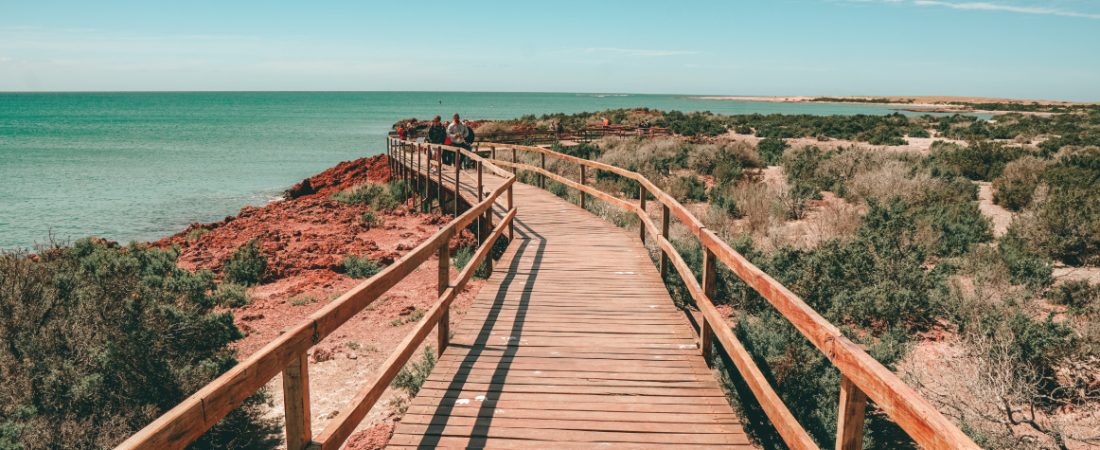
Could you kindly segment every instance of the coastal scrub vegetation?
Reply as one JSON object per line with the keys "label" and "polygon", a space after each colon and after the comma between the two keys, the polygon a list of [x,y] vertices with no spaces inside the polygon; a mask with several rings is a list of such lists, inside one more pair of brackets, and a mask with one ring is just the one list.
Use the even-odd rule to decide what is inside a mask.
{"label": "coastal scrub vegetation", "polygon": [[[1093,269],[1100,263],[1100,122],[1100,112],[1076,110],[1071,114],[1032,116],[1014,113],[983,120],[968,116],[839,116],[835,117],[672,115],[692,125],[694,132],[671,137],[607,137],[586,145],[577,155],[639,172],[696,212],[712,230],[752,262],[784,284],[887,367],[900,373],[982,446],[990,448],[1060,448],[1100,444],[1094,432],[1100,421],[1087,413],[1100,407],[1100,286],[1086,281],[1067,282],[1052,275],[1056,264]],[[727,268],[717,268],[716,301],[733,307],[737,334],[790,409],[821,446],[830,446],[835,438],[839,374],[824,356],[766,302]],[[720,358],[715,362],[726,370],[729,391],[753,437],[767,449],[783,446],[734,368]],[[929,152],[883,151],[858,145],[792,145],[791,138],[848,139],[857,142],[897,142],[894,137],[920,137],[925,134],[957,141],[933,143]],[[864,439],[866,448],[914,448],[914,444],[883,414],[869,414]],[[979,206],[979,184],[990,183],[994,201],[1015,213],[1007,230],[998,232]],[[624,198],[637,199],[638,183],[615,175],[589,172],[592,186]],[[700,244],[674,225],[671,241],[696,274],[701,273],[703,256]],[[610,114],[606,112],[553,116],[562,123],[583,123],[592,116],[624,120],[635,116],[666,125],[659,110]],[[762,138],[755,145],[721,133],[711,138],[699,121],[720,123],[739,134],[753,133]],[[693,300],[674,271],[665,281],[677,304],[690,308]],[[547,161],[549,170],[574,178],[576,168]],[[637,221],[620,220],[600,207],[599,214],[621,225],[637,227]],[[951,352],[951,359],[928,358],[940,351]],[[559,196],[575,195],[558,185]]]}
{"label": "coastal scrub vegetation", "polygon": [[384,268],[382,264],[366,256],[347,255],[342,262],[342,266],[345,274],[350,277],[355,278],[369,278],[377,274]]}
{"label": "coastal scrub vegetation", "polygon": [[227,282],[248,285],[253,285],[261,282],[267,269],[267,256],[263,254],[258,240],[252,239],[242,246],[224,263],[223,271]]}
{"label": "coastal scrub vegetation", "polygon": [[373,183],[368,182],[343,191],[332,194],[331,198],[341,203],[353,205],[365,205],[376,211],[389,211],[401,204],[401,200],[404,196],[404,181],[396,181],[387,184]]}
{"label": "coastal scrub vegetation", "polygon": [[[0,252],[0,333],[5,343],[0,350],[0,449],[111,448],[237,363],[229,344],[243,336],[228,312],[214,310],[215,306],[243,295],[242,288],[215,287],[213,274],[206,271],[190,272],[177,267],[175,250],[147,248],[139,245],[123,247],[85,238],[68,247],[48,247],[31,256],[16,252]],[[265,393],[252,396],[192,446],[196,448],[266,449],[276,447],[281,440],[281,426],[262,416]]]}

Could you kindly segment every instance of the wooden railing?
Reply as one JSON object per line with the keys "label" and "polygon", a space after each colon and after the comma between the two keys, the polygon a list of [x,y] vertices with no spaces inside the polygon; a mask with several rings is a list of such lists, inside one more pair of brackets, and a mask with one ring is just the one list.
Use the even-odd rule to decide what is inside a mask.
{"label": "wooden railing", "polygon": [[560,132],[552,130],[531,129],[492,133],[478,137],[482,140],[510,144],[545,144],[554,143],[565,140],[571,140],[577,142],[587,142],[607,136],[641,136],[646,137],[667,136],[672,134],[669,128],[663,127],[650,127],[646,128],[623,125],[611,125],[607,126],[591,126],[578,130],[564,130]]}
{"label": "wooden railing", "polygon": [[[975,449],[979,447],[917,392],[845,336],[795,294],[751,263],[716,235],[677,201],[640,174],[617,167],[559,153],[544,148],[519,145],[480,143],[482,149],[488,148],[496,164],[516,170],[525,170],[540,174],[539,184],[545,188],[545,179],[549,178],[579,191],[582,208],[587,194],[635,214],[641,219],[640,240],[654,239],[661,254],[659,266],[663,276],[670,265],[676,269],[703,316],[700,333],[701,353],[709,359],[716,339],[731,360],[786,444],[792,449],[814,449],[819,448],[790,412],[713,304],[717,263],[721,262],[768,301],[775,309],[828,358],[841,374],[836,448],[846,450],[861,449],[865,410],[868,396],[920,446],[932,449]],[[704,258],[701,283],[668,239],[671,217],[676,217],[703,246]],[[586,185],[587,169],[602,170],[636,181],[640,184],[639,203],[628,201]],[[546,169],[546,156],[578,165],[577,180],[569,179]],[[657,226],[647,213],[646,202],[650,195],[661,205],[661,225]],[[540,154],[538,167],[518,162],[517,151]],[[511,155],[498,155],[501,150],[510,150]],[[500,159],[496,156],[510,156],[510,161]]]}
{"label": "wooden railing", "polygon": [[[482,263],[493,264],[490,255],[494,244],[507,228],[510,233],[517,210],[510,200],[515,176],[470,152],[462,151],[464,156],[504,178],[505,182],[484,196],[479,184],[477,203],[460,215],[455,201],[455,218],[415,248],[376,275],[359,284],[198,391],[119,445],[117,449],[180,449],[194,441],[277,375],[282,373],[287,445],[288,450],[340,448],[434,327],[438,326],[438,352],[443,353],[449,340],[449,307]],[[318,436],[312,436],[307,351],[411,273],[437,252],[439,256],[438,299],[372,378]],[[453,281],[450,277],[449,239],[477,219],[490,225],[478,228],[482,241],[472,258]],[[426,171],[414,182],[409,169],[410,143],[387,142],[387,152],[391,157],[391,168],[418,186],[432,184]],[[493,205],[505,193],[508,199],[507,210],[498,226],[492,227]],[[456,176],[453,191],[457,198],[460,188]],[[439,184],[436,190],[450,189]],[[461,150],[449,146],[451,152]]]}

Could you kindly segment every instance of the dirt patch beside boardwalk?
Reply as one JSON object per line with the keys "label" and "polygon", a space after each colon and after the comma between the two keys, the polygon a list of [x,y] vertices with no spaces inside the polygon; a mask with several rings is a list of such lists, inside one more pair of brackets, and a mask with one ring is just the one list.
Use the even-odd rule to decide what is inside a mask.
{"label": "dirt patch beside boardwalk", "polygon": [[[371,209],[363,205],[346,205],[330,199],[331,194],[368,182],[383,183],[391,178],[384,155],[341,163],[288,189],[287,198],[261,207],[244,207],[238,215],[213,224],[193,224],[183,231],[152,244],[161,247],[176,246],[180,249],[179,266],[189,270],[209,270],[221,277],[223,264],[239,247],[256,238],[269,263],[264,283],[249,289],[250,304],[232,310],[236,323],[247,335],[234,345],[241,361],[363,281],[343,274],[342,263],[346,255],[364,256],[389,264],[420,244],[449,220],[449,216],[416,213],[403,208],[388,212],[373,211],[381,220],[382,225],[366,225],[360,218]],[[375,372],[416,323],[417,312],[427,311],[436,300],[438,259],[434,257],[309,351],[309,369],[313,433],[320,433],[358,391],[372,379]],[[392,409],[389,402],[401,394],[387,391],[349,441],[349,448],[364,449],[384,447],[392,430]],[[459,320],[484,282],[474,278],[452,305],[452,320]],[[268,416],[282,420],[283,412],[281,376],[267,384],[271,400]],[[424,341],[434,346],[434,333]]]}

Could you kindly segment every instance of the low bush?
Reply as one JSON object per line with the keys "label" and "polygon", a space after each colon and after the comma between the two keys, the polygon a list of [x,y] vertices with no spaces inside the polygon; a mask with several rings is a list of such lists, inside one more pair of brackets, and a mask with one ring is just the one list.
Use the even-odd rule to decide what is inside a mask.
{"label": "low bush", "polygon": [[965,146],[938,141],[932,145],[932,153],[928,161],[941,173],[948,174],[957,174],[973,180],[991,181],[1000,176],[1008,163],[1025,155],[1027,151],[1019,147],[1007,146],[1003,144],[986,141],[974,141]]}
{"label": "low bush", "polygon": [[1100,311],[1100,285],[1094,286],[1083,280],[1072,280],[1064,283],[1049,291],[1047,295],[1050,300],[1056,304],[1066,306],[1070,312],[1079,315],[1090,315]]}
{"label": "low bush", "polygon": [[223,272],[227,282],[248,285],[258,284],[262,281],[267,268],[267,257],[262,253],[258,239],[253,239],[238,249],[223,266]]}
{"label": "low bush", "polygon": [[424,349],[422,358],[407,365],[396,375],[392,383],[393,386],[406,392],[409,397],[415,397],[427,379],[437,362],[437,358],[432,348],[429,346]]}
{"label": "low bush", "polygon": [[372,211],[369,211],[362,214],[360,218],[360,223],[372,228],[379,227],[384,224],[384,220],[379,215]]}
{"label": "low bush", "polygon": [[1001,176],[993,180],[993,202],[1010,210],[1019,211],[1030,204],[1036,189],[1040,183],[1044,172],[1048,165],[1048,161],[1032,156],[1026,156],[1006,164]]}
{"label": "low bush", "polygon": [[[230,313],[212,310],[218,302],[212,274],[205,272],[192,273],[176,266],[177,252],[136,246],[119,247],[91,240],[79,240],[71,247],[43,249],[34,260],[21,253],[0,253],[0,358],[0,447],[16,449],[112,448],[237,363],[229,344],[243,336]],[[281,425],[265,418],[264,393],[252,396],[199,439],[191,448],[275,449],[281,440]]]}
{"label": "low bush", "polygon": [[332,195],[332,199],[345,204],[366,205],[377,211],[385,211],[394,209],[399,205],[405,188],[404,181],[396,180],[387,185],[371,183],[365,183],[343,191],[338,192]]}
{"label": "low bush", "polygon": [[231,283],[221,283],[213,293],[213,299],[217,305],[230,308],[236,308],[249,304],[250,300],[247,294],[247,288],[243,285]]}
{"label": "low bush", "polygon": [[1037,289],[1050,285],[1052,281],[1052,264],[1033,250],[1024,239],[1020,237],[1016,227],[1010,227],[1009,232],[998,241],[998,250],[1007,268],[1013,283],[1024,285]]}
{"label": "low bush", "polygon": [[687,175],[673,178],[668,187],[668,193],[679,201],[684,202],[690,201],[697,202],[706,201],[706,186],[696,175]]}
{"label": "low bush", "polygon": [[789,146],[783,139],[777,138],[764,138],[757,145],[757,151],[764,162],[768,165],[777,165],[783,157],[784,153]]}
{"label": "low bush", "polygon": [[918,222],[921,226],[925,226],[931,232],[924,244],[929,251],[938,256],[958,256],[964,254],[975,244],[987,242],[993,239],[991,224],[989,220],[982,214],[975,202],[950,203],[944,202],[937,202],[917,210]]}
{"label": "low bush", "polygon": [[1071,265],[1100,264],[1100,188],[1100,148],[1093,147],[1079,151],[1067,152],[1060,156],[1057,163],[1048,168],[1044,176],[1044,181],[1049,188],[1044,199],[1038,202],[1035,209],[1035,224],[1042,239],[1042,247],[1053,257]]}
{"label": "low bush", "polygon": [[377,274],[383,269],[382,265],[366,256],[361,256],[347,255],[344,259],[342,263],[343,268],[346,275],[353,278],[369,278]]}

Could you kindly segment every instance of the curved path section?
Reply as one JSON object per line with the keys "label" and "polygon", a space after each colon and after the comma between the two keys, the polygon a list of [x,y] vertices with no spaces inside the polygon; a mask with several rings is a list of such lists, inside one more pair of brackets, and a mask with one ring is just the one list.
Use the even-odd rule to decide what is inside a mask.
{"label": "curved path section", "polygon": [[[536,187],[516,182],[514,192],[518,212],[513,243],[455,331],[453,339],[393,434],[389,448],[432,448],[436,447],[493,448],[750,448],[742,426],[704,360],[686,318],[674,305],[658,273],[636,235],[631,235],[584,210]],[[476,199],[476,192],[466,184],[477,176],[467,170],[461,174],[464,197]],[[485,175],[485,190],[497,185],[501,179]]]}

